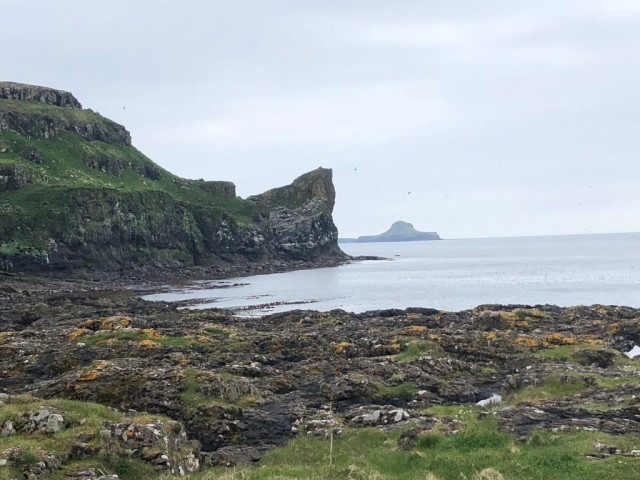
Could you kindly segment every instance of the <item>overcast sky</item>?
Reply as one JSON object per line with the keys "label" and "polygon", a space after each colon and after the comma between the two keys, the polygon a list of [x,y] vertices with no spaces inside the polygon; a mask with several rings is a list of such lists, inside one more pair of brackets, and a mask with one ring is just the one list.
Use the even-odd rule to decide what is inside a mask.
{"label": "overcast sky", "polygon": [[640,231],[640,0],[370,0],[70,1],[0,0],[2,12],[0,79],[50,86],[73,92],[82,103],[130,129],[135,146],[159,164],[183,177],[232,180],[243,197],[281,185],[318,166],[332,167],[337,194],[334,216],[342,237],[384,232],[394,220],[410,221],[420,230],[438,231],[444,238]]}

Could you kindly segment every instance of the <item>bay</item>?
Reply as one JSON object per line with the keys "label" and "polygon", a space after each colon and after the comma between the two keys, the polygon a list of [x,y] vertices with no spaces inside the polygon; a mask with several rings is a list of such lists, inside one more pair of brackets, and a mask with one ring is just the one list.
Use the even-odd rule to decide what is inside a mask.
{"label": "bay", "polygon": [[195,283],[190,287],[170,290],[144,297],[149,300],[177,301],[186,302],[194,309],[215,307],[229,309],[241,315],[254,316],[300,308],[326,311],[338,308],[355,312],[391,308],[428,307],[446,310],[463,310],[482,304],[553,304],[561,306],[602,304],[640,307],[640,233],[469,239],[414,242],[350,244],[340,244],[347,254],[381,256],[387,259],[355,262],[342,266]]}

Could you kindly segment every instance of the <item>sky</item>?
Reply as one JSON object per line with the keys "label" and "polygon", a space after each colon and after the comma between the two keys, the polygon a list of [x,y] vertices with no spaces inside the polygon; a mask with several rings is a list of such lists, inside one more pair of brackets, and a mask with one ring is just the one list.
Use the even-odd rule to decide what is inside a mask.
{"label": "sky", "polygon": [[0,80],[38,84],[73,92],[84,105],[128,127],[136,147],[166,169],[183,177],[233,181],[243,198],[287,183],[318,166],[332,168],[337,194],[334,218],[342,237],[381,233],[397,220],[409,221],[419,230],[436,231],[444,238],[623,232],[640,232],[640,0],[234,0],[188,1],[0,0],[4,21],[0,36],[3,47]]}

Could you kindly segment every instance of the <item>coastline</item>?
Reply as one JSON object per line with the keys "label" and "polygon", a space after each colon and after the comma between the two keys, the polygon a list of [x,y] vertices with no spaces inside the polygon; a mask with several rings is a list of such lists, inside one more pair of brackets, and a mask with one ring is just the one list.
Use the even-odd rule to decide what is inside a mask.
{"label": "coastline", "polygon": [[[355,314],[343,311],[298,310],[255,318],[240,318],[220,309],[178,310],[174,303],[141,301],[139,288],[120,281],[45,278],[3,274],[0,278],[0,345],[4,354],[0,360],[0,401],[42,405],[65,418],[78,414],[60,410],[58,399],[100,403],[125,414],[133,411],[168,417],[197,446],[165,452],[172,455],[183,452],[177,464],[208,467],[241,465],[258,461],[270,450],[300,440],[300,421],[313,437],[326,438],[327,404],[343,436],[358,435],[362,428],[375,428],[393,437],[397,431],[414,431],[417,442],[422,434],[454,437],[465,425],[442,411],[468,411],[470,420],[488,415],[496,432],[524,445],[541,432],[588,431],[591,456],[603,453],[595,449],[596,439],[614,442],[619,435],[640,435],[640,364],[624,355],[640,338],[640,309],[620,306],[561,307],[551,306],[482,305],[465,311],[449,312],[427,308],[388,309]],[[102,458],[99,450],[77,458],[63,441],[54,449],[65,469]],[[67,428],[79,430],[77,443],[87,436],[86,429],[74,419]],[[16,438],[30,439],[30,433],[16,430]],[[500,395],[500,402],[480,403]],[[23,424],[11,417],[14,430]],[[631,452],[619,447],[620,456]],[[152,461],[134,457],[142,464]]]}

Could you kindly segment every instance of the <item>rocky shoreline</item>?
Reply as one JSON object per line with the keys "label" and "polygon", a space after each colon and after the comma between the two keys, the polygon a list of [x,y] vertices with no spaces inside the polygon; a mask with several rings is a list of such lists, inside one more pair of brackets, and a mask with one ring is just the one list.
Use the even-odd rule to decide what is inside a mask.
{"label": "rocky shoreline", "polygon": [[[374,311],[358,314],[337,310],[329,312],[299,310],[252,319],[236,317],[223,310],[180,310],[168,303],[143,301],[131,284],[136,272],[118,282],[92,281],[91,277],[70,279],[3,274],[0,278],[0,398],[1,442],[32,435],[57,435],[47,430],[49,422],[70,430],[70,441],[37,453],[57,459],[36,468],[16,461],[27,447],[0,447],[1,468],[19,469],[27,479],[56,474],[63,478],[101,478],[99,457],[119,438],[121,453],[153,466],[160,473],[258,461],[269,449],[286,444],[302,431],[320,436],[346,429],[369,427],[407,430],[402,448],[411,448],[420,437],[434,431],[453,436],[461,428],[454,417],[434,415],[432,408],[472,405],[480,416],[491,415],[502,431],[524,440],[540,430],[557,432],[589,431],[612,435],[640,435],[640,363],[623,355],[640,342],[640,309],[599,305],[563,308],[549,305],[486,305],[455,313],[423,308]],[[107,422],[91,431],[60,407],[62,399],[98,403],[130,416],[140,412],[165,418],[163,425],[131,419]],[[220,276],[278,271],[281,265],[243,266],[219,270]],[[615,455],[640,456],[640,440],[636,450],[594,445],[594,459]],[[480,407],[475,404],[499,394],[502,402]],[[167,447],[158,448],[159,440],[172,438]],[[170,279],[165,277],[148,286],[154,288]],[[27,405],[33,410],[18,410],[19,405]],[[84,469],[85,476],[71,476]]]}

